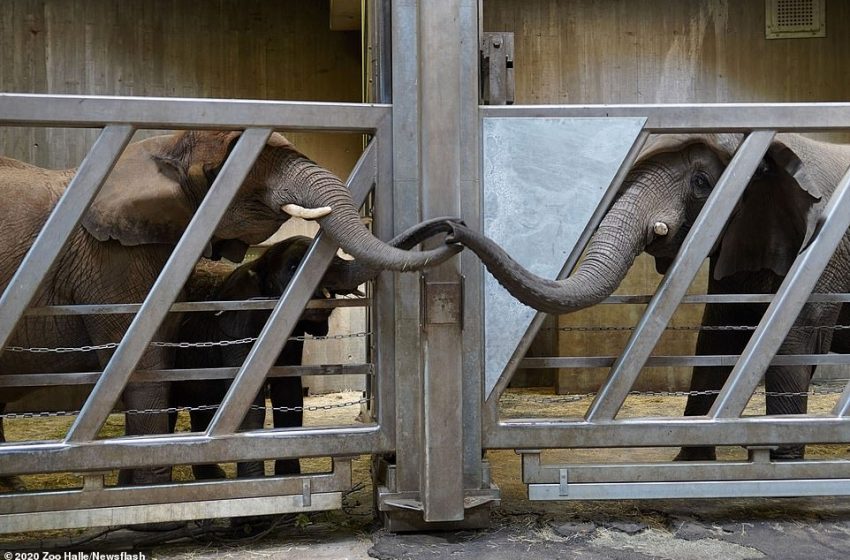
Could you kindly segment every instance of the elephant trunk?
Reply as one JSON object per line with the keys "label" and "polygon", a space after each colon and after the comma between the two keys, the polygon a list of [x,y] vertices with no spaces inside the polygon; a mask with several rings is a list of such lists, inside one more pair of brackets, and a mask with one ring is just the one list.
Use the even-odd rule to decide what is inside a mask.
{"label": "elephant trunk", "polygon": [[351,197],[350,191],[337,177],[303,157],[303,160],[294,163],[295,183],[300,189],[299,203],[303,203],[310,208],[330,208],[330,213],[317,219],[321,226],[340,246],[346,252],[351,255],[364,266],[380,270],[413,271],[440,264],[455,255],[458,251],[456,247],[445,246],[425,251],[408,251],[394,247],[378,239],[365,227]]}
{"label": "elephant trunk", "polygon": [[450,238],[468,247],[476,253],[496,280],[522,303],[541,311],[554,314],[569,313],[598,303],[614,292],[628,271],[637,255],[644,250],[646,240],[645,219],[641,214],[635,197],[626,192],[615,204],[602,221],[596,233],[588,246],[585,257],[575,272],[566,279],[552,280],[537,276],[520,265],[495,243],[482,235],[464,226],[456,225]]}
{"label": "elephant trunk", "polygon": [[[353,291],[362,284],[373,279],[380,273],[382,269],[366,264],[359,259],[347,260],[336,257],[332,262],[322,282],[322,286],[337,292]],[[450,233],[454,225],[462,223],[454,219],[442,217],[424,221],[412,227],[390,240],[387,244],[392,247],[403,250],[409,250],[425,240],[439,233]],[[447,247],[456,253],[463,249],[458,244]]]}

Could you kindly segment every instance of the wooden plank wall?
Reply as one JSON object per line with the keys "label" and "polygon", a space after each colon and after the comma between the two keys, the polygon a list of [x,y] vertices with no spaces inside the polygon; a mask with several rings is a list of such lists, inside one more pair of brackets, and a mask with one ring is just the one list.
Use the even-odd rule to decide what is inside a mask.
{"label": "wooden plank wall", "polygon": [[[515,33],[516,104],[572,103],[776,102],[791,101],[848,101],[850,93],[850,1],[827,0],[827,38],[766,40],[764,36],[764,0],[484,0],[483,30]],[[560,345],[561,355],[617,355],[624,345],[628,334],[561,332]],[[633,325],[642,311],[642,306],[605,306],[561,318],[560,325]],[[642,255],[620,289],[619,293],[652,293],[660,278],[650,258]],[[689,369],[647,369],[637,384],[641,388],[680,388],[687,385]],[[564,370],[560,376],[560,392],[596,390],[608,370]],[[656,350],[657,354],[692,354],[695,335],[669,333]],[[678,314],[672,324],[698,324],[702,311],[696,305]],[[705,289],[705,273],[693,285],[694,292]]]}
{"label": "wooden plank wall", "polygon": [[[227,98],[361,102],[361,40],[359,31],[331,31],[328,0],[140,0],[117,2],[113,0],[4,0],[0,12],[0,92]],[[25,128],[0,128],[0,153],[50,168],[65,168],[77,166],[98,134],[96,130]],[[341,176],[346,177],[362,150],[362,136],[353,134],[286,134],[303,152]],[[307,344],[305,363],[362,362],[366,353],[360,338],[357,345],[343,341]],[[362,309],[340,309],[333,314],[340,333],[365,329]],[[293,219],[282,235],[311,234],[316,226]],[[338,388],[330,378],[317,378],[310,384],[327,390]],[[340,388],[361,386],[361,379],[343,379]],[[138,132],[137,139],[152,133]]]}

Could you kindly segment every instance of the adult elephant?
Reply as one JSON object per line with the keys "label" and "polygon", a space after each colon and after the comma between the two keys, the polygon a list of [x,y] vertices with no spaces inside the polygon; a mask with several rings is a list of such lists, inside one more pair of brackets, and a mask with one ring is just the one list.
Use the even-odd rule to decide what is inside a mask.
{"label": "adult elephant", "polygon": [[[662,136],[648,146],[626,178],[620,194],[600,224],[580,265],[569,278],[555,282],[531,275],[490,240],[458,224],[451,238],[472,248],[499,282],[523,303],[548,313],[568,313],[597,303],[615,291],[638,254],[645,251],[655,257],[658,272],[665,273],[695,219],[740,142],[741,135]],[[826,202],[850,164],[850,145],[826,143],[795,134],[777,134],[710,255],[709,293],[774,293],[810,234]],[[835,324],[841,304],[806,304],[780,349],[781,354],[820,353],[828,351],[833,341],[832,331],[810,328]],[[846,292],[850,290],[850,237],[845,236],[814,289],[818,292]],[[707,325],[756,325],[766,305],[708,304],[702,322]],[[767,392],[805,393],[813,372],[813,366],[772,366],[765,375]],[[748,340],[750,332],[701,332],[698,338],[697,353],[739,354]],[[805,395],[767,395],[767,414],[805,414],[807,403]],[[692,389],[709,390],[720,388],[732,369],[728,367],[696,367],[693,374]],[[690,396],[686,409],[687,416],[707,414],[715,396]],[[678,459],[712,459],[716,455],[713,448],[683,448]],[[782,446],[771,454],[776,459],[802,458],[803,446]],[[846,348],[846,340],[836,337],[835,342]]]}
{"label": "adult elephant", "polygon": [[[128,145],[35,297],[32,305],[123,303],[142,301],[239,137],[239,132],[189,131],[144,140]],[[437,264],[455,254],[457,248],[444,248],[427,251],[404,251],[381,242],[366,229],[344,183],[295,149],[283,136],[273,133],[211,238],[210,251],[240,260],[247,245],[265,240],[293,214],[318,220],[324,230],[348,253],[369,266],[392,270],[414,270]],[[75,170],[51,171],[6,158],[0,158],[0,224],[0,289],[4,289],[73,176]],[[79,317],[24,318],[9,341],[9,347],[77,347],[117,342],[131,321],[128,316],[95,315]],[[111,352],[48,354],[6,352],[0,356],[0,371],[3,375],[42,372],[68,372],[101,369]],[[168,405],[168,384],[130,384],[123,393],[124,406],[131,409],[159,409]],[[169,424],[165,413],[126,415],[126,434],[166,433]],[[165,349],[151,347],[138,364],[143,370],[169,367],[173,359]],[[143,483],[168,479],[170,469],[164,468],[122,473],[122,482]],[[161,339],[173,339],[176,319],[167,320],[157,335]],[[22,390],[3,389],[0,408],[21,396]]]}
{"label": "adult elephant", "polygon": [[[259,257],[234,269],[220,263],[205,262],[197,266],[187,285],[187,299],[219,301],[281,297],[313,240],[303,236],[293,236],[271,246]],[[239,340],[258,336],[270,315],[270,310],[250,310],[246,311],[200,312],[187,314],[180,327],[179,340],[189,342]],[[266,386],[258,393],[252,406],[241,426],[241,430],[255,430],[264,427],[266,387],[273,407],[273,424],[275,428],[300,427],[303,420],[303,395],[301,377],[268,378]],[[175,405],[202,408],[190,411],[191,430],[197,432],[205,431],[216,410],[206,407],[221,401],[231,382],[223,380],[197,380],[173,383],[172,396]],[[356,260],[347,260],[335,256],[313,297],[317,299],[354,293],[361,284],[376,277],[380,270]],[[177,350],[176,367],[185,369],[241,366],[250,349],[249,345],[239,345],[185,348]],[[296,338],[306,335],[323,336],[328,334],[328,320],[333,308],[304,309],[292,333],[295,338],[284,345],[275,363],[279,366],[301,365],[304,343]],[[452,219],[438,218],[426,221],[406,231],[389,242],[392,246],[408,249],[439,233],[448,231]],[[263,461],[237,462],[237,477],[257,477],[265,475]],[[221,478],[225,475],[218,465],[193,465],[195,479]],[[300,469],[298,459],[277,459],[274,468],[275,475],[298,474]]]}

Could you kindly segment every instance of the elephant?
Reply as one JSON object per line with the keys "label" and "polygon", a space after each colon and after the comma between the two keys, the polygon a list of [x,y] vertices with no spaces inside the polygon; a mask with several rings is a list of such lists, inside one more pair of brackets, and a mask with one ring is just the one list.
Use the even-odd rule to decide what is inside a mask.
{"label": "elephant", "polygon": [[[141,303],[241,134],[237,131],[181,131],[128,144],[33,299],[32,305]],[[338,178],[300,153],[284,136],[274,132],[268,140],[210,240],[207,253],[240,262],[248,245],[258,243],[273,234],[291,215],[317,220],[325,232],[360,263],[382,270],[414,271],[441,263],[456,254],[459,248],[443,247],[420,251],[404,251],[380,241],[364,226],[346,185]],[[8,158],[0,158],[0,224],[0,289],[4,290],[74,175],[76,170],[48,170]],[[132,319],[126,315],[91,315],[23,318],[8,343],[9,347],[78,347],[118,342]],[[0,371],[5,375],[45,372],[63,373],[102,369],[112,355],[110,350],[53,354],[18,353],[7,350],[0,355]],[[127,409],[161,409],[168,405],[168,383],[129,383],[122,395]],[[129,435],[167,433],[167,413],[127,414],[125,432]],[[121,483],[161,482],[170,479],[170,468],[164,467],[121,472]],[[139,369],[167,369],[174,361],[168,348],[149,347],[138,365]],[[171,315],[156,334],[159,340],[172,340],[180,318]],[[0,408],[20,397],[26,389],[3,389]]]}
{"label": "elephant", "polygon": [[[220,301],[256,298],[276,298],[282,295],[313,240],[303,236],[292,236],[271,246],[261,256],[234,269],[212,262],[200,263],[187,284],[187,299]],[[180,340],[187,342],[237,340],[258,336],[271,312],[267,310],[204,312],[187,313],[180,327]],[[266,385],[273,408],[273,424],[275,428],[298,427],[302,425],[303,391],[300,377],[268,378]],[[376,277],[381,270],[335,256],[314,295],[315,299],[356,293],[358,286]],[[245,344],[205,348],[181,348],[177,352],[175,365],[179,368],[240,367],[251,348]],[[172,401],[175,406],[197,407],[221,402],[230,382],[223,380],[176,381],[172,386]],[[414,226],[388,242],[393,246],[408,249],[441,232],[449,231],[450,218],[435,218]],[[292,337],[327,335],[331,308],[308,309],[304,311],[292,333]],[[261,390],[241,426],[241,430],[254,430],[263,428],[265,417],[265,390]],[[274,365],[301,365],[303,341],[289,340],[282,349]],[[212,419],[216,409],[190,410],[191,430],[197,432],[204,431]],[[259,477],[264,475],[263,461],[237,462],[237,477]],[[195,479],[223,478],[223,471],[216,465],[193,465]],[[274,470],[276,475],[300,474],[298,459],[277,459]],[[284,407],[297,410],[278,410]]]}
{"label": "elephant", "polygon": [[[500,247],[479,233],[457,223],[447,242],[460,242],[475,251],[490,272],[511,293],[526,305],[550,313],[568,313],[600,302],[616,289],[637,256],[644,251],[655,258],[657,271],[665,273],[712,190],[743,138],[738,134],[672,135],[652,138],[626,177],[619,193],[587,247],[584,259],[568,278],[555,281],[537,277],[513,261]],[[802,135],[777,133],[709,256],[709,293],[775,293],[798,253],[811,237],[823,208],[850,164],[850,145],[823,142]],[[817,327],[835,325],[841,311],[841,303],[806,304],[779,350],[780,354],[820,353],[848,348],[846,337]],[[766,372],[767,414],[801,414],[808,408],[805,393],[814,370],[812,366],[771,366]],[[816,285],[814,292],[847,292],[850,287],[850,235],[845,235]],[[765,304],[711,304],[705,306],[703,325],[756,325],[766,308]],[[700,331],[697,344],[697,354],[740,354],[751,334],[747,331]],[[692,390],[718,390],[729,375],[731,367],[694,367]],[[685,415],[705,415],[714,401],[714,395],[701,395],[688,397]],[[676,458],[683,460],[715,459],[714,447],[684,447]],[[775,460],[798,459],[804,456],[804,446],[781,446],[770,453]],[[775,395],[780,392],[804,395]]]}

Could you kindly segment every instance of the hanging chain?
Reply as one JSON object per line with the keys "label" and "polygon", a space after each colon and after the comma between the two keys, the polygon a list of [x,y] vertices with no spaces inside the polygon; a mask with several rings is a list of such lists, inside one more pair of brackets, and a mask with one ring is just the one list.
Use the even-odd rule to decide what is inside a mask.
{"label": "hanging chain", "polygon": [[[112,342],[99,345],[89,345],[78,347],[59,347],[55,348],[10,346],[5,348],[5,351],[23,353],[59,353],[86,352],[115,349],[121,344]],[[242,339],[198,342],[166,342],[154,341],[149,344],[154,347],[175,348],[199,348],[222,347],[234,345],[250,344],[256,341],[259,337],[247,337]],[[355,338],[364,338],[369,336],[371,332],[360,332],[348,334],[317,336],[296,336],[288,338],[287,342],[303,342],[309,340],[323,341],[328,340],[337,340]]]}
{"label": "hanging chain", "polygon": [[[249,410],[260,410],[278,412],[311,412],[343,408],[370,403],[372,399],[368,397],[364,397],[357,400],[325,405],[314,405],[290,407],[282,406],[262,406],[252,405]],[[216,404],[205,405],[170,407],[151,409],[129,409],[122,412],[125,414],[154,414],[217,410],[220,406]],[[0,419],[21,419],[44,418],[76,416],[81,411],[54,411],[50,412],[0,413]]]}

